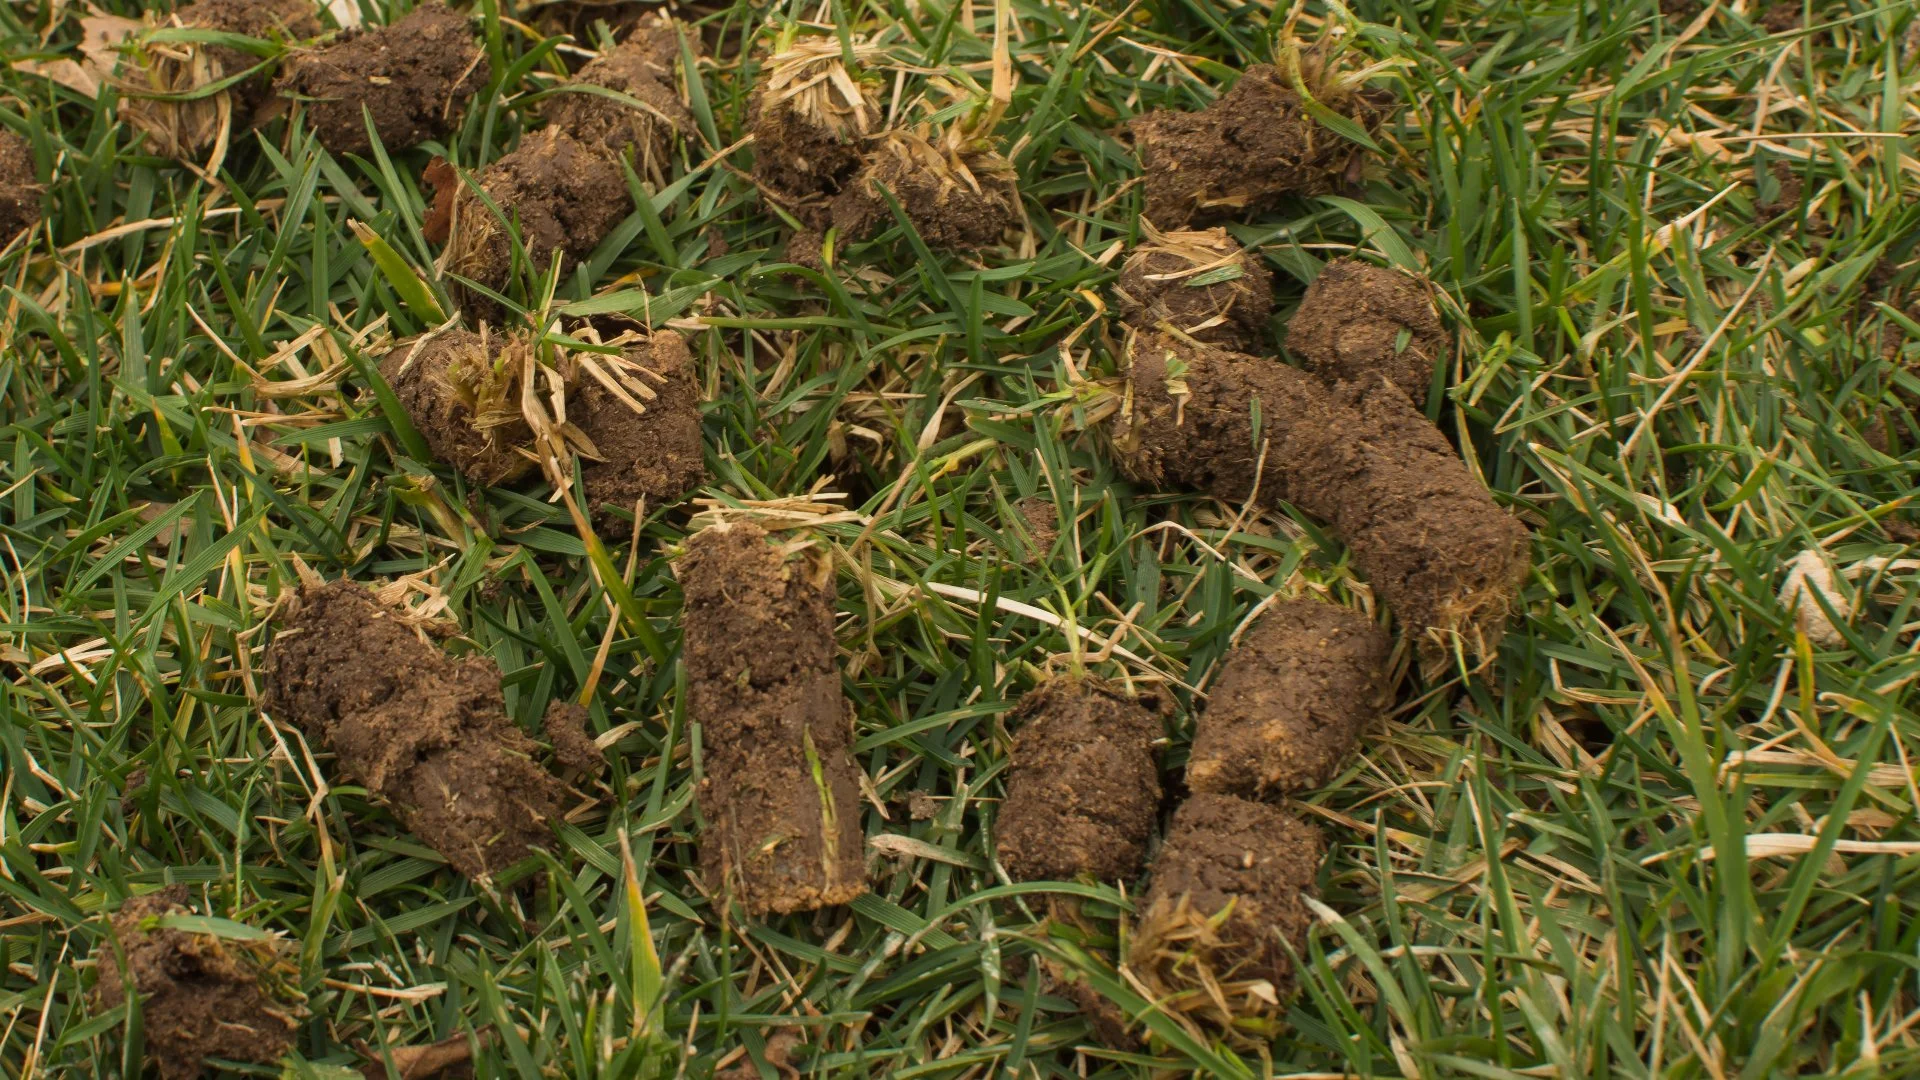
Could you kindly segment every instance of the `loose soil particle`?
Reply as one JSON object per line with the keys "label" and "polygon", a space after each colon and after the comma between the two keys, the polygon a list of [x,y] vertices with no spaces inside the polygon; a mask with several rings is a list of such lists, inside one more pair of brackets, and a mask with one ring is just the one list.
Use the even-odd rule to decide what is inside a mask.
{"label": "loose soil particle", "polygon": [[695,130],[695,120],[678,93],[675,74],[680,56],[680,38],[674,24],[664,21],[640,27],[624,42],[585,65],[571,82],[572,87],[598,87],[632,99],[637,105],[592,90],[563,89],[541,102],[540,109],[548,122],[591,151],[617,161],[632,152],[636,173],[657,183],[662,182],[670,169],[673,143],[678,138]]}
{"label": "loose soil particle", "polygon": [[1395,386],[1419,408],[1425,404],[1436,366],[1448,363],[1452,352],[1432,303],[1429,285],[1419,277],[1394,269],[1374,266],[1354,259],[1342,259],[1328,264],[1310,287],[1287,327],[1286,347],[1310,370],[1331,382],[1351,382],[1371,387],[1383,382]]}
{"label": "loose soil particle", "polygon": [[474,483],[491,486],[508,483],[530,472],[534,462],[517,449],[530,443],[533,435],[523,419],[491,426],[483,432],[476,424],[473,388],[474,376],[492,364],[499,339],[461,330],[451,330],[426,339],[401,341],[381,360],[381,372],[436,459],[455,468]]}
{"label": "loose soil particle", "polygon": [[0,247],[10,243],[23,231],[38,223],[42,215],[42,197],[45,188],[38,182],[32,146],[25,138],[8,130],[0,129]]}
{"label": "loose soil particle", "polygon": [[1303,371],[1279,363],[1200,346],[1165,335],[1137,335],[1132,344],[1128,404],[1116,421],[1115,443],[1121,467],[1132,479],[1155,486],[1198,488],[1230,501],[1243,501],[1256,491],[1264,502],[1287,501],[1328,522],[1353,551],[1354,562],[1405,627],[1425,639],[1427,630],[1459,631],[1470,650],[1482,656],[1496,644],[1528,563],[1528,532],[1498,506],[1460,459],[1445,436],[1394,387],[1328,387]]}
{"label": "loose soil particle", "polygon": [[345,580],[302,590],[290,618],[267,652],[265,709],[277,720],[293,723],[337,756],[337,771],[391,807],[403,826],[469,877],[485,877],[510,866],[549,843],[564,787],[530,758],[537,747],[506,714],[497,665],[485,656],[455,660],[417,636],[363,587]]}
{"label": "loose soil particle", "polygon": [[177,884],[126,901],[111,920],[114,942],[103,943],[99,950],[95,1003],[102,1012],[118,1012],[126,1007],[126,977],[130,974],[139,999],[146,1052],[162,1080],[190,1080],[201,1075],[208,1058],[260,1064],[273,1064],[292,1048],[295,1025],[290,1010],[275,1001],[268,972],[278,963],[273,943],[251,945],[178,929],[147,926],[148,921],[166,916],[191,914],[186,886]]}
{"label": "loose soil particle", "polygon": [[1265,339],[1273,305],[1271,275],[1235,243],[1223,229],[1174,231],[1147,242],[1130,255],[1114,288],[1123,320],[1142,331],[1152,332],[1165,325],[1205,343],[1238,350],[1252,349]]}
{"label": "loose soil particle", "polygon": [[1151,746],[1163,729],[1152,712],[1122,690],[1099,679],[1066,676],[1044,682],[1026,694],[1008,718],[1016,732],[1006,794],[997,819],[998,855],[1013,879],[1071,881],[1084,876],[1100,881],[1129,881],[1139,875],[1160,805],[1161,789]]}
{"label": "loose soil particle", "polygon": [[[586,462],[582,474],[588,499],[593,509],[631,512],[642,498],[652,502],[677,500],[706,481],[698,388],[692,357],[684,337],[672,331],[661,331],[627,349],[626,356],[659,378],[637,377],[652,386],[657,396],[642,403],[646,412],[637,414],[591,377],[576,380],[569,392],[569,416],[589,437],[602,460]],[[625,520],[607,516],[605,523],[616,532],[625,533]]]}
{"label": "loose soil particle", "polygon": [[[593,250],[632,209],[623,171],[609,158],[589,150],[554,126],[535,134],[481,172],[476,183],[502,215],[497,217],[471,188],[459,184],[454,200],[446,262],[447,271],[503,293],[513,272],[513,242],[503,223],[516,227],[529,272],[536,278],[545,274],[558,254],[562,273]],[[461,290],[470,316],[498,316],[500,305],[472,290]]]}
{"label": "loose soil particle", "polygon": [[705,776],[697,796],[707,827],[700,854],[711,885],[737,898],[749,914],[786,913],[848,902],[866,890],[860,794],[837,665],[830,567],[804,555],[790,559],[758,526],[744,522],[713,526],[693,536],[675,569],[685,597],[683,660],[688,686],[687,715],[702,726]]}
{"label": "loose soil particle", "polygon": [[[1129,942],[1128,966],[1156,998],[1172,1009],[1211,1017],[1223,1027],[1244,1015],[1258,1015],[1276,1008],[1252,983],[1269,983],[1273,997],[1284,1003],[1295,989],[1295,973],[1282,939],[1302,953],[1313,917],[1303,898],[1311,894],[1324,849],[1318,830],[1271,806],[1223,795],[1198,793],[1179,806],[1152,867],[1150,885],[1141,908],[1143,914]],[[1207,986],[1218,987],[1233,1016],[1221,1016]]]}
{"label": "loose soil particle", "polygon": [[391,25],[362,32],[349,32],[336,43],[291,55],[275,88],[281,94],[301,101],[307,124],[323,145],[336,154],[369,154],[372,148],[364,115],[370,114],[384,146],[396,152],[448,134],[466,103],[487,81],[487,65],[468,18],[437,2],[419,7]]}
{"label": "loose soil particle", "polygon": [[1198,721],[1186,777],[1192,790],[1263,799],[1327,785],[1354,748],[1361,730],[1378,715],[1392,642],[1371,621],[1353,611],[1311,598],[1280,603],[1261,616],[1227,657]]}
{"label": "loose soil particle", "polygon": [[[1235,85],[1214,104],[1198,112],[1156,110],[1130,123],[1145,176],[1147,218],[1163,229],[1274,209],[1284,198],[1328,193],[1356,180],[1364,149],[1316,122],[1282,71],[1268,64],[1249,67]],[[1325,88],[1316,93],[1323,104],[1372,133],[1387,110],[1369,94]]]}

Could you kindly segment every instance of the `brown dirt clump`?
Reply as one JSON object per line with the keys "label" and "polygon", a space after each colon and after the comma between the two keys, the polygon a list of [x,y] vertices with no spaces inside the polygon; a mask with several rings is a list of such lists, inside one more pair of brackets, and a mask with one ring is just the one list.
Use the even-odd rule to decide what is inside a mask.
{"label": "brown dirt clump", "polygon": [[1017,730],[1005,796],[997,820],[998,857],[1014,880],[1074,880],[1084,875],[1098,881],[1131,881],[1141,870],[1160,804],[1161,790],[1151,744],[1163,731],[1153,712],[1122,690],[1095,678],[1062,677],[1046,681],[1025,694],[1008,719]]}
{"label": "brown dirt clump", "polygon": [[37,224],[41,220],[43,186],[38,182],[32,146],[26,139],[8,130],[0,129],[0,247],[10,243],[23,231]]}
{"label": "brown dirt clump", "polygon": [[[1365,150],[1314,120],[1285,73],[1270,64],[1249,67],[1229,91],[1201,112],[1158,110],[1132,120],[1130,126],[1145,175],[1147,217],[1163,229],[1272,209],[1284,198],[1328,193],[1356,180]],[[1374,97],[1309,68],[1302,78],[1318,101],[1372,133],[1388,111]]]}
{"label": "brown dirt clump", "polygon": [[[187,96],[263,64],[262,57],[232,46],[169,41],[144,41],[129,59],[119,80],[122,117],[143,134],[153,151],[170,157],[188,157],[213,146],[236,125],[246,125],[271,93],[271,65],[224,89],[199,96]],[[220,31],[271,42],[297,42],[318,36],[323,28],[312,0],[200,0],[177,9],[158,29],[178,27]]]}
{"label": "brown dirt clump", "polygon": [[684,337],[665,329],[626,349],[626,359],[652,376],[635,376],[644,385],[650,385],[656,396],[641,403],[646,411],[637,414],[591,377],[574,380],[577,392],[569,388],[569,417],[591,441],[600,459],[586,462],[581,473],[591,508],[632,511],[641,499],[670,501],[680,498],[705,481],[699,389],[694,376],[694,362]]}
{"label": "brown dirt clump", "polygon": [[[501,212],[498,218],[474,190],[462,184],[454,195],[445,260],[446,271],[504,293],[512,276],[514,245],[505,225],[516,227],[529,272],[544,276],[557,254],[563,273],[577,260],[589,254],[632,209],[623,171],[612,160],[589,150],[554,126],[532,135],[478,175],[476,185]],[[496,314],[497,305],[473,290],[462,290],[466,304],[480,315]]]}
{"label": "brown dirt clump", "polygon": [[381,372],[436,458],[453,467],[475,483],[491,486],[508,483],[530,472],[535,461],[520,450],[530,443],[533,435],[518,410],[518,401],[496,401],[483,393],[498,353],[499,339],[462,330],[451,330],[430,337],[399,342],[381,361]]}
{"label": "brown dirt clump", "polygon": [[919,132],[896,129],[883,138],[851,185],[831,205],[831,224],[839,230],[843,242],[868,238],[894,219],[881,189],[891,192],[918,233],[930,248],[977,250],[1000,242],[1004,233],[1021,220],[1015,173],[1010,163],[997,152],[954,131],[935,142]]}
{"label": "brown dirt clump", "polygon": [[1258,799],[1326,786],[1355,747],[1360,731],[1378,715],[1392,643],[1368,618],[1346,608],[1311,599],[1297,599],[1277,605],[1262,616],[1228,655],[1198,720],[1186,779],[1192,790]]}
{"label": "brown dirt clump", "polygon": [[751,522],[711,526],[691,538],[675,569],[685,597],[683,661],[688,685],[687,713],[702,726],[705,776],[697,795],[708,829],[701,841],[701,858],[712,886],[739,899],[749,914],[786,913],[848,902],[865,891],[861,800],[837,665],[830,565],[805,556],[790,557]]}
{"label": "brown dirt clump", "polygon": [[277,92],[300,102],[308,125],[323,145],[336,154],[369,154],[372,146],[363,109],[370,114],[384,146],[391,150],[405,149],[448,134],[470,98],[487,82],[487,64],[468,17],[436,2],[420,6],[390,26],[360,32],[350,31],[333,44],[292,54],[276,85]]}
{"label": "brown dirt clump", "polygon": [[[565,132],[586,149],[617,161],[632,152],[636,173],[657,183],[669,173],[674,140],[695,130],[695,119],[680,97],[675,74],[680,57],[680,38],[674,23],[666,19],[641,27],[619,45],[586,64],[570,82],[540,103],[541,112],[551,125]],[[631,98],[631,102],[591,90],[568,87],[598,88]]]}
{"label": "brown dirt clump", "polygon": [[1197,793],[1178,808],[1151,870],[1151,883],[1141,906],[1141,917],[1128,944],[1127,965],[1161,1007],[1231,1029],[1245,1029],[1251,1020],[1276,1014],[1296,988],[1294,965],[1281,941],[1302,953],[1313,916],[1304,899],[1313,889],[1324,846],[1318,830],[1273,807],[1224,795]]}
{"label": "brown dirt clump", "polygon": [[1205,343],[1236,350],[1253,350],[1265,339],[1273,305],[1271,275],[1232,240],[1224,229],[1188,230],[1161,233],[1149,226],[1148,240],[1130,255],[1114,288],[1123,320],[1142,331],[1153,331],[1167,326]]}
{"label": "brown dirt clump", "polygon": [[291,991],[297,972],[281,955],[278,941],[238,941],[149,924],[160,917],[191,914],[186,886],[176,884],[126,901],[111,919],[113,940],[99,947],[95,1003],[103,1013],[124,1009],[129,975],[139,999],[146,1052],[162,1080],[191,1080],[201,1075],[207,1058],[262,1064],[275,1063],[291,1049],[296,1022],[291,1009],[276,998]]}
{"label": "brown dirt clump", "polygon": [[[830,200],[848,186],[862,165],[864,141],[881,118],[873,83],[859,67],[849,70],[839,41],[814,39],[797,42],[768,58],[763,82],[749,100],[749,124],[754,140],[754,179],[770,194],[813,229],[825,229],[831,218]],[[856,64],[878,56],[878,49],[859,44],[853,48]]]}
{"label": "brown dirt clump", "polygon": [[1451,350],[1424,279],[1395,269],[1379,267],[1354,259],[1341,259],[1327,265],[1309,288],[1287,326],[1286,347],[1311,371],[1331,382],[1351,382],[1374,387],[1383,381],[1399,388],[1417,407],[1424,407],[1437,365],[1449,361]]}
{"label": "brown dirt clump", "polygon": [[1352,550],[1355,563],[1404,626],[1417,635],[1460,633],[1470,652],[1485,656],[1496,644],[1529,561],[1528,533],[1516,519],[1499,508],[1440,431],[1394,387],[1329,387],[1293,366],[1196,345],[1164,334],[1138,336],[1132,341],[1127,403],[1116,420],[1115,445],[1123,471],[1137,481],[1161,488],[1188,486],[1237,502],[1257,492],[1262,502],[1287,501],[1328,522]]}
{"label": "brown dirt clump", "polygon": [[549,842],[564,787],[530,757],[537,746],[506,714],[497,664],[482,656],[455,660],[419,638],[399,616],[360,585],[344,580],[303,589],[266,657],[266,710],[279,720],[293,723],[336,755],[338,771],[392,808],[402,825],[468,877],[484,877],[507,868]]}

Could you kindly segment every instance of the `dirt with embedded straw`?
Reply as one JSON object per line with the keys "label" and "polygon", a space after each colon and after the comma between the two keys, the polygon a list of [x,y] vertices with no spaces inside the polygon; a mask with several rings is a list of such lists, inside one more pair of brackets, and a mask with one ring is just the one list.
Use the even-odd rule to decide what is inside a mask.
{"label": "dirt with embedded straw", "polygon": [[606,511],[632,512],[643,498],[650,504],[681,498],[706,480],[699,394],[692,357],[685,339],[676,332],[664,330],[627,349],[626,357],[658,377],[634,376],[655,390],[655,398],[641,401],[645,411],[639,414],[591,377],[575,378],[569,391],[569,414],[592,442],[601,460],[586,462],[582,473],[588,500],[614,533],[626,532],[625,519]]}
{"label": "dirt with embedded straw", "polygon": [[765,104],[765,90],[756,90],[749,102],[749,122],[754,140],[753,177],[803,222],[815,229],[825,229],[831,218],[830,200],[846,188],[859,170],[862,162],[860,142],[841,138],[801,117],[790,106]]}
{"label": "dirt with embedded straw", "polygon": [[475,483],[492,486],[510,482],[528,473],[535,463],[518,449],[532,443],[532,432],[522,419],[484,431],[477,429],[470,394],[461,387],[470,385],[474,366],[489,363],[500,340],[461,330],[449,330],[421,341],[400,341],[380,362],[381,372],[436,459],[455,468]]}
{"label": "dirt with embedded straw", "polygon": [[266,710],[277,720],[293,723],[336,756],[336,771],[391,807],[404,828],[444,856],[459,872],[478,878],[507,868],[550,841],[564,786],[531,758],[538,746],[507,716],[497,664],[485,657],[451,658],[419,637],[364,587],[345,580],[302,590],[293,611],[266,654]]}
{"label": "dirt with embedded straw", "polygon": [[[1208,108],[1195,112],[1160,109],[1133,120],[1130,126],[1145,175],[1147,217],[1162,229],[1270,210],[1285,198],[1329,193],[1358,180],[1364,149],[1316,121],[1286,76],[1271,64],[1249,67],[1231,89]],[[1322,104],[1371,133],[1387,115],[1387,107],[1371,93],[1322,91]]]}
{"label": "dirt with embedded straw", "polygon": [[1013,879],[1072,881],[1084,875],[1098,881],[1130,881],[1139,874],[1160,805],[1161,789],[1151,744],[1163,731],[1151,707],[1101,679],[1065,677],[1048,680],[1026,694],[1007,719],[1015,732],[1006,794],[997,819],[998,856]]}
{"label": "dirt with embedded straw", "polygon": [[336,43],[291,55],[276,85],[276,92],[300,101],[309,128],[332,153],[369,154],[372,148],[364,114],[369,114],[384,146],[394,152],[445,136],[453,127],[465,104],[487,82],[487,65],[468,16],[432,2],[415,9],[390,26],[344,34]]}
{"label": "dirt with embedded straw", "polygon": [[1269,805],[1217,794],[1197,793],[1178,808],[1151,869],[1151,882],[1140,910],[1145,911],[1130,942],[1129,965],[1151,990],[1167,994],[1198,989],[1210,980],[1217,983],[1265,979],[1284,1002],[1294,987],[1294,970],[1282,939],[1302,953],[1313,916],[1304,899],[1311,894],[1325,846],[1317,829]]}
{"label": "dirt with embedded straw", "polygon": [[1286,347],[1309,369],[1329,381],[1377,385],[1384,382],[1395,386],[1418,406],[1425,404],[1436,366],[1447,362],[1452,353],[1432,302],[1429,284],[1414,275],[1352,259],[1341,259],[1327,265],[1309,288],[1287,326]]}
{"label": "dirt with embedded straw", "polygon": [[701,858],[711,886],[736,897],[750,914],[786,913],[848,902],[865,891],[862,804],[837,663],[830,565],[806,553],[790,557],[755,524],[741,522],[712,526],[692,537],[675,568],[685,598],[683,660],[688,686],[687,716],[701,726],[705,776],[697,795],[708,828],[701,840]]}
{"label": "dirt with embedded straw", "polygon": [[1273,305],[1271,274],[1240,250],[1223,229],[1194,234],[1188,244],[1146,245],[1130,256],[1114,289],[1124,321],[1147,332],[1166,324],[1202,342],[1237,350],[1255,350],[1266,338]]}
{"label": "dirt with embedded straw", "polygon": [[[262,40],[296,42],[318,37],[324,29],[312,0],[199,0],[178,9],[174,17],[185,27],[220,31]],[[244,122],[269,95],[271,84],[267,73],[258,73],[230,87],[235,123]],[[208,45],[203,52],[217,78],[230,78],[261,63],[261,58],[247,51],[226,45]]]}
{"label": "dirt with embedded straw", "polygon": [[1133,343],[1129,376],[1130,402],[1116,419],[1115,444],[1121,467],[1132,479],[1160,488],[1193,487],[1230,501],[1244,501],[1257,490],[1261,502],[1288,501],[1330,524],[1351,548],[1356,565],[1404,626],[1418,635],[1430,629],[1461,632],[1470,650],[1482,655],[1497,642],[1529,560],[1526,528],[1499,507],[1462,461],[1447,438],[1394,387],[1327,386],[1304,371],[1272,361],[1227,352],[1162,335],[1140,335]]}
{"label": "dirt with embedded straw", "polygon": [[[586,149],[618,161],[632,151],[637,174],[659,182],[668,172],[674,139],[695,130],[695,120],[677,90],[675,74],[680,58],[680,37],[671,22],[658,22],[642,26],[619,45],[585,65],[573,80],[540,104],[541,113],[552,126],[564,131]],[[634,99],[638,105],[586,90],[568,87],[599,87]]]}
{"label": "dirt with embedded straw", "polygon": [[33,151],[30,143],[24,138],[8,130],[0,130],[0,246],[10,243],[23,231],[38,223],[41,219],[43,186],[38,182]]}
{"label": "dirt with embedded straw", "polygon": [[[895,219],[883,192],[890,192],[925,243],[932,249],[977,250],[999,243],[1007,231],[1019,223],[1018,196],[1013,168],[997,153],[979,147],[954,155],[913,132],[897,131],[881,142],[852,183],[833,200],[829,217],[843,244],[874,235]],[[807,265],[818,264],[821,236],[810,233],[797,234],[789,247],[789,258]]]}
{"label": "dirt with embedded straw", "polygon": [[1227,657],[1198,720],[1186,776],[1191,790],[1264,799],[1327,785],[1356,746],[1360,731],[1380,713],[1391,643],[1385,633],[1359,613],[1311,598],[1280,603],[1262,615]]}
{"label": "dirt with embedded straw", "polygon": [[99,948],[96,1005],[106,1013],[124,1009],[129,976],[138,995],[147,1053],[162,1080],[191,1080],[201,1075],[207,1058],[262,1064],[274,1063],[291,1049],[296,1025],[290,1010],[276,1001],[263,977],[273,960],[270,946],[259,949],[206,934],[148,925],[150,920],[173,915],[190,915],[187,887],[178,884],[126,901],[110,921],[114,940]]}

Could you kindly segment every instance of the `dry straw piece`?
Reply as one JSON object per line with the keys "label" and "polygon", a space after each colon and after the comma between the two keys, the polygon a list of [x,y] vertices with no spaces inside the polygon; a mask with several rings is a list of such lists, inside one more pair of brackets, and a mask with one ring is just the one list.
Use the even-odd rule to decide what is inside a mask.
{"label": "dry straw piece", "polygon": [[1253,351],[1263,342],[1273,307],[1271,275],[1222,229],[1162,231],[1143,218],[1144,241],[1129,256],[1114,287],[1123,320],[1141,330],[1169,329],[1197,340],[1238,351]]}

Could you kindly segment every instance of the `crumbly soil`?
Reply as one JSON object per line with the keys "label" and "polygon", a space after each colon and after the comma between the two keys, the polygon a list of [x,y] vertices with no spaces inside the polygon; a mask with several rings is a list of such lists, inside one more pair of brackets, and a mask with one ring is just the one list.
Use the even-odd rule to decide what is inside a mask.
{"label": "crumbly soil", "polygon": [[139,997],[146,1052],[162,1080],[191,1080],[201,1075],[207,1058],[262,1064],[273,1064],[292,1048],[296,1024],[292,1009],[275,999],[277,948],[272,942],[252,945],[176,929],[142,926],[148,920],[163,916],[191,914],[186,886],[177,884],[126,901],[111,920],[114,942],[104,942],[97,951],[98,973],[94,996],[99,1011],[124,1010],[129,973]]}
{"label": "crumbly soil", "polygon": [[1253,352],[1265,340],[1273,306],[1271,274],[1229,237],[1225,230],[1176,231],[1142,245],[1130,255],[1114,288],[1123,320],[1142,331],[1153,331],[1166,325],[1197,340],[1228,349]]}
{"label": "crumbly soil", "polygon": [[837,663],[830,566],[806,555],[789,557],[756,525],[742,522],[712,526],[692,537],[674,569],[684,591],[683,650],[690,720],[701,725],[705,776],[697,795],[707,826],[700,852],[710,886],[736,897],[750,914],[786,913],[846,903],[865,891],[862,807]]}
{"label": "crumbly soil", "polygon": [[[1006,231],[1019,223],[1019,205],[1015,174],[1006,159],[990,149],[972,146],[955,151],[910,131],[894,131],[881,141],[852,183],[833,200],[830,223],[839,230],[842,243],[868,238],[894,219],[881,189],[889,190],[929,248],[976,250],[999,243]],[[790,255],[805,254],[790,248]],[[798,236],[795,245],[805,244]]]}
{"label": "crumbly soil", "polygon": [[32,145],[24,138],[8,130],[0,129],[0,247],[10,243],[23,231],[38,223],[42,215],[42,195],[45,187],[38,182]]}
{"label": "crumbly soil", "polygon": [[[302,590],[286,623],[267,652],[265,709],[277,720],[294,724],[336,756],[336,770],[391,807],[404,828],[443,855],[458,871],[478,879],[507,868],[550,841],[564,786],[531,759],[538,746],[506,714],[497,664],[483,656],[455,660],[421,639],[364,587],[344,580]],[[561,704],[563,716],[580,716]]]}
{"label": "crumbly soil", "polygon": [[[608,157],[591,151],[552,125],[531,136],[479,174],[477,184],[499,210],[506,223],[516,226],[531,275],[544,275],[557,253],[564,274],[573,262],[589,254],[632,209],[623,171]],[[450,223],[446,270],[503,293],[513,270],[513,244],[502,222],[469,186],[458,184]],[[464,303],[478,316],[498,315],[498,305],[474,291],[462,289]]]}
{"label": "crumbly soil", "polygon": [[[1151,869],[1151,882],[1140,909],[1144,912],[1128,944],[1128,966],[1151,993],[1173,1009],[1208,1018],[1225,1027],[1244,1015],[1261,1015],[1277,1008],[1249,983],[1270,983],[1273,997],[1284,1003],[1295,989],[1295,971],[1281,939],[1303,953],[1313,917],[1303,898],[1311,893],[1325,847],[1317,829],[1271,806],[1219,794],[1195,793],[1178,808]],[[1220,1015],[1217,1002],[1202,987],[1216,985],[1231,1015]]]}
{"label": "crumbly soil", "polygon": [[1060,535],[1060,524],[1057,506],[1052,499],[1039,496],[1028,496],[1017,501],[1014,505],[1031,537],[1031,544],[1024,561],[1029,564],[1036,564],[1045,558]]}
{"label": "crumbly soil", "polygon": [[[1140,335],[1133,343],[1129,381],[1131,400],[1116,420],[1115,443],[1120,465],[1132,479],[1161,488],[1196,488],[1238,502],[1256,492],[1262,502],[1287,501],[1328,522],[1352,550],[1355,563],[1406,628],[1427,641],[1427,631],[1460,632],[1471,652],[1485,656],[1497,642],[1529,561],[1528,533],[1469,472],[1446,437],[1394,387],[1328,386],[1298,368],[1188,343],[1165,335]],[[1256,410],[1262,424],[1257,440],[1252,421]],[[1262,469],[1259,443],[1267,448]]]}
{"label": "crumbly soil", "polygon": [[[1248,67],[1234,87],[1209,107],[1195,113],[1160,109],[1133,120],[1130,126],[1145,175],[1147,218],[1162,229],[1268,211],[1285,198],[1329,193],[1357,180],[1364,149],[1314,121],[1285,75],[1271,64]],[[1386,116],[1386,108],[1367,93],[1325,91],[1321,102],[1372,132]]]}
{"label": "crumbly soil", "polygon": [[857,139],[844,139],[802,117],[783,102],[767,106],[765,90],[756,90],[749,102],[749,122],[754,141],[753,177],[773,193],[790,212],[813,228],[824,229],[831,220],[831,199],[844,190],[857,174],[862,164],[861,147]]}
{"label": "crumbly soil", "polygon": [[369,112],[385,148],[396,152],[448,134],[468,101],[487,81],[487,65],[468,17],[436,2],[420,6],[390,26],[344,34],[336,43],[290,56],[276,85],[276,92],[302,102],[308,128],[334,153],[368,154],[372,149],[362,108]]}
{"label": "crumbly soil", "polygon": [[1260,799],[1326,786],[1352,751],[1363,728],[1379,714],[1391,644],[1386,634],[1365,617],[1349,609],[1314,599],[1297,599],[1276,605],[1262,616],[1229,654],[1198,719],[1186,777],[1191,790]]}
{"label": "crumbly soil", "polygon": [[[586,462],[582,471],[587,496],[593,510],[631,512],[642,498],[651,505],[680,498],[705,481],[699,390],[694,374],[694,364],[685,339],[676,332],[664,330],[628,348],[625,356],[659,377],[636,376],[655,390],[657,396],[642,402],[646,412],[638,414],[590,376],[575,380],[569,389],[568,414],[592,442],[602,460]],[[604,521],[621,532],[625,519],[607,515]]]}
{"label": "crumbly soil", "polygon": [[[151,42],[123,71],[121,110],[126,119],[144,134],[150,147],[160,153],[176,156],[191,155],[214,145],[222,129],[222,106],[226,107],[228,127],[245,126],[271,94],[271,66],[213,94],[188,99],[177,96],[253,69],[262,59],[242,49],[224,45],[201,46],[183,42]],[[297,42],[313,38],[324,32],[313,0],[201,0],[181,7],[158,23],[159,28],[181,27],[222,31],[268,41]]]}
{"label": "crumbly soil", "polygon": [[634,99],[640,106],[592,91],[563,89],[540,102],[541,113],[553,127],[563,130],[586,149],[616,161],[632,152],[637,174],[660,183],[670,170],[673,143],[677,138],[695,130],[695,120],[678,92],[675,74],[680,56],[679,34],[670,20],[643,25],[622,43],[583,66],[569,85],[604,88]]}
{"label": "crumbly soil", "polygon": [[499,340],[463,330],[449,330],[427,339],[422,345],[411,339],[400,342],[381,360],[381,371],[437,460],[454,467],[474,483],[491,486],[508,483],[530,472],[535,463],[518,449],[530,444],[533,434],[521,418],[481,431],[475,424],[472,374],[492,362]]}
{"label": "crumbly soil", "polygon": [[1098,679],[1067,676],[1046,681],[1027,693],[1009,716],[1009,726],[1016,730],[1006,791],[997,820],[998,857],[1013,879],[1072,881],[1085,876],[1097,881],[1130,881],[1139,875],[1160,805],[1161,789],[1151,745],[1163,729],[1153,712],[1119,688]]}
{"label": "crumbly soil", "polygon": [[1432,302],[1428,283],[1415,275],[1349,258],[1329,263],[1311,285],[1287,326],[1286,348],[1310,370],[1331,382],[1350,382],[1372,386],[1384,382],[1395,386],[1417,406],[1424,407],[1437,365],[1448,364],[1452,351]]}

